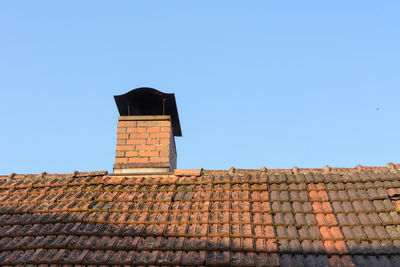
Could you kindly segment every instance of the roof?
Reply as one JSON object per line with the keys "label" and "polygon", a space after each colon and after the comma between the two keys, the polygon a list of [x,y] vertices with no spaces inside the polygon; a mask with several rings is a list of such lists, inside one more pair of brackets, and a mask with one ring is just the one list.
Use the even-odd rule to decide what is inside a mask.
{"label": "roof", "polygon": [[386,167],[330,168],[316,169],[281,169],[241,170],[232,168],[225,171],[177,171],[175,175],[166,175],[147,177],[129,177],[109,175],[105,172],[96,172],[64,174],[18,175],[0,176],[0,264],[61,264],[172,265],[309,266],[400,266],[400,234],[399,230],[400,164],[390,164]]}

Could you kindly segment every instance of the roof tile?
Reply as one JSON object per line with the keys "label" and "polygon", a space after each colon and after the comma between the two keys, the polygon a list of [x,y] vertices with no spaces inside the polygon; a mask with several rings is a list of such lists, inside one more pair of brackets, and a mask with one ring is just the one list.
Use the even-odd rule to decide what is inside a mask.
{"label": "roof tile", "polygon": [[136,251],[135,256],[132,260],[132,264],[135,265],[150,265],[154,264],[158,255],[159,251],[155,250],[156,251],[147,251],[137,252]]}
{"label": "roof tile", "polygon": [[[292,263],[299,265],[318,264],[322,265],[333,264],[351,264],[357,255],[396,255],[399,251],[400,234],[396,227],[399,223],[399,216],[396,211],[397,200],[389,199],[400,186],[398,173],[383,173],[379,175],[365,172],[363,166],[356,171],[352,169],[332,169],[324,175],[321,170],[295,168],[289,172],[271,173],[272,169],[262,173],[238,170],[228,175],[226,171],[214,176],[213,171],[204,171],[201,177],[148,178],[87,176],[65,178],[54,176],[50,179],[33,177],[29,182],[0,183],[0,198],[5,200],[0,206],[0,252],[0,259],[13,256],[6,249],[21,249],[21,264],[36,260],[43,263],[94,264],[186,264],[191,263],[220,265],[232,261],[239,265],[260,265]],[[380,264],[396,261],[395,257],[370,257],[366,262]]]}

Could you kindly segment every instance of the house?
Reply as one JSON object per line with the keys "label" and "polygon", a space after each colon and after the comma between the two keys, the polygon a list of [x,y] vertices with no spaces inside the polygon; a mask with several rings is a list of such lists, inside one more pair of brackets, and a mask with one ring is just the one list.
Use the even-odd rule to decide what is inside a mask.
{"label": "house", "polygon": [[69,174],[12,174],[0,177],[0,264],[25,266],[76,265],[124,265],[289,266],[400,266],[400,180],[400,164],[389,163],[386,167],[322,168],[262,169],[196,170],[176,169],[177,155],[174,138],[182,134],[174,96],[148,88],[140,88],[115,98],[120,114],[118,121],[116,155],[113,171],[76,172]]}

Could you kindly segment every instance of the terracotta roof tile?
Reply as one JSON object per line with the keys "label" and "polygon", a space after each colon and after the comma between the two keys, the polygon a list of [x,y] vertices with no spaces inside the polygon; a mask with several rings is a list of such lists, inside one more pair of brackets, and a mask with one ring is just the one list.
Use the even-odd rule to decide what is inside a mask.
{"label": "terracotta roof tile", "polygon": [[71,175],[14,175],[0,180],[0,264],[67,264],[168,265],[220,265],[224,264],[258,266],[310,266],[363,266],[369,264],[382,266],[399,263],[400,247],[399,214],[400,200],[397,196],[400,192],[400,167],[394,165],[390,168],[378,168],[358,167],[354,169],[327,168],[323,169],[261,170],[202,171],[196,175],[183,171],[176,176],[138,177],[108,176],[104,173],[75,173]]}

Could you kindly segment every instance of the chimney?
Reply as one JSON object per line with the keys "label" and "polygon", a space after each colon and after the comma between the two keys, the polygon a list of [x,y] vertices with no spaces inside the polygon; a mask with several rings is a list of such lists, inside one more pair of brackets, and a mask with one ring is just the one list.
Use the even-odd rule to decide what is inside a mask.
{"label": "chimney", "polygon": [[137,88],[125,94],[114,97],[120,115],[118,119],[117,134],[117,140],[115,162],[113,166],[114,173],[137,174],[166,173],[172,173],[176,167],[177,156],[174,136],[182,136],[176,103],[174,94],[167,94],[151,88]]}

